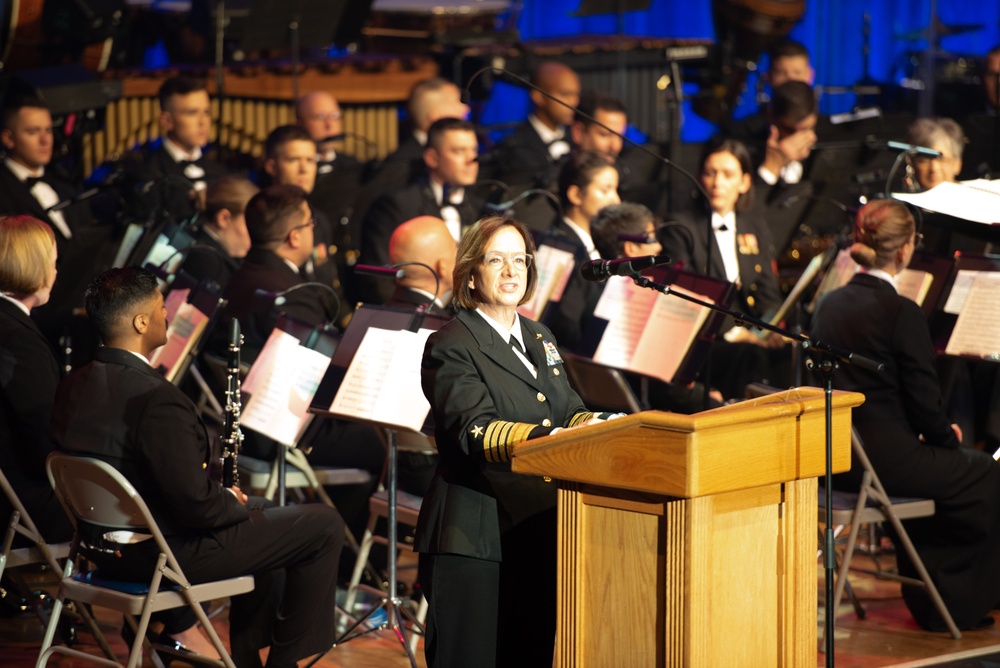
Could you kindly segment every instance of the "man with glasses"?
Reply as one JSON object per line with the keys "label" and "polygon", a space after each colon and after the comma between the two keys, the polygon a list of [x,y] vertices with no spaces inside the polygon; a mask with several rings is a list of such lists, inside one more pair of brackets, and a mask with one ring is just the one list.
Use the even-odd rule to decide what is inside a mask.
{"label": "man with glasses", "polygon": [[[252,246],[243,263],[230,282],[225,294],[228,301],[219,322],[228,323],[233,316],[239,319],[244,339],[243,360],[250,362],[255,359],[277,321],[279,309],[269,308],[254,296],[258,289],[277,295],[307,282],[300,272],[313,254],[315,222],[304,191],[296,185],[273,185],[261,191],[248,202],[245,215]],[[336,323],[340,306],[331,291],[319,286],[310,286],[294,290],[286,295],[280,311],[314,325]],[[226,331],[217,331],[217,338],[222,345]],[[216,350],[225,350],[221,344]],[[228,330],[222,326],[216,330]]]}
{"label": "man with glasses", "polygon": [[[332,242],[338,249],[336,256],[342,279],[348,278],[345,270],[356,258],[360,243],[360,218],[353,216],[356,196],[361,187],[364,165],[356,158],[336,148],[342,146],[342,140],[332,140],[331,137],[344,137],[343,111],[334,96],[324,91],[315,91],[301,97],[296,106],[297,124],[305,130],[318,149],[315,184],[309,192],[309,201],[314,210],[322,212],[333,224]],[[366,153],[362,155],[366,160],[375,157]]]}

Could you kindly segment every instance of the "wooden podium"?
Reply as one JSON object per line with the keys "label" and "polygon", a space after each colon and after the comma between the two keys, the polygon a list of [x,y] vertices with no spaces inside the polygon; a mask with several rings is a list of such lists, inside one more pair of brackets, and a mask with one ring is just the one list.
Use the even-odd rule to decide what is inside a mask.
{"label": "wooden podium", "polygon": [[[569,430],[518,445],[512,463],[516,472],[543,475],[559,480],[559,544],[558,633],[555,664],[558,668],[666,666],[781,666],[792,668],[817,664],[817,477],[824,474],[825,429],[823,389],[800,388],[689,416],[649,411],[578,430]],[[833,393],[833,471],[850,469],[850,409],[865,401],[861,393]]]}

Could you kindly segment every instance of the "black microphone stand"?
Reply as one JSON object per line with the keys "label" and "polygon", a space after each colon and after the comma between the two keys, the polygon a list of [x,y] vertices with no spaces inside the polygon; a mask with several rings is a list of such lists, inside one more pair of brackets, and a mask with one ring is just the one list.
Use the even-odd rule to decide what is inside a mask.
{"label": "black microphone stand", "polygon": [[[486,66],[478,70],[471,75],[462,93],[463,100],[468,99],[470,89],[473,82],[485,72],[490,72],[502,78],[506,77],[573,111],[575,116],[583,118],[620,138],[627,144],[645,153],[656,160],[680,173],[690,181],[702,196],[705,203],[710,209],[710,199],[706,190],[697,178],[672,160],[657,153],[600,122],[594,117],[567,103],[526,79],[503,68],[492,66]],[[709,219],[706,229],[706,265],[703,272],[708,275],[708,265],[711,260],[711,245],[713,232]],[[709,400],[708,393],[710,389],[711,361],[709,353],[702,376],[706,387],[705,404],[707,409]]]}
{"label": "black microphone stand", "polygon": [[739,324],[747,324],[781,335],[799,342],[803,350],[810,350],[817,354],[817,359],[811,359],[807,366],[818,371],[824,379],[825,411],[825,469],[824,484],[827,491],[825,507],[824,556],[825,613],[824,626],[826,665],[831,668],[834,664],[834,633],[833,624],[834,572],[836,567],[832,513],[832,406],[833,376],[840,363],[853,364],[872,371],[881,372],[885,366],[874,360],[785,329],[758,319],[671,289],[669,285],[656,282],[636,273],[632,278],[636,285],[669,295],[673,295],[731,317]]}

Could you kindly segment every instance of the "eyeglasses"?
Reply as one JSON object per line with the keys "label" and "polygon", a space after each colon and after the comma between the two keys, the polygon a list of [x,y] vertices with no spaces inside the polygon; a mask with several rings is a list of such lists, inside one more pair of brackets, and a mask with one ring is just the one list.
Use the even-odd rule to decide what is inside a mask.
{"label": "eyeglasses", "polygon": [[525,253],[510,253],[490,252],[483,255],[483,259],[486,266],[492,270],[499,271],[503,269],[505,262],[508,262],[517,272],[524,272],[530,267],[533,256]]}
{"label": "eyeglasses", "polygon": [[314,218],[310,218],[307,222],[290,228],[286,239],[290,238],[291,234],[295,231],[301,229],[309,227],[310,228],[315,227],[316,223]]}
{"label": "eyeglasses", "polygon": [[339,120],[343,117],[341,112],[331,112],[329,113],[315,113],[310,116],[311,120],[317,121],[334,120]]}

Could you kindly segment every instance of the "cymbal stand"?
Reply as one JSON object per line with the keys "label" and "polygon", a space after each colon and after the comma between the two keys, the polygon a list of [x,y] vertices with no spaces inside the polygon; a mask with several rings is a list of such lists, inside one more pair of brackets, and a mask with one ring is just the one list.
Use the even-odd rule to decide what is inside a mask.
{"label": "cymbal stand", "polygon": [[[398,446],[397,429],[390,427],[384,427],[388,443],[387,489],[388,493],[387,524],[388,576],[388,589],[385,596],[342,634],[334,643],[333,647],[375,631],[390,628],[403,646],[412,668],[417,668],[416,659],[408,641],[405,621],[409,621],[413,628],[410,632],[424,633],[424,628],[403,604],[397,592],[397,462]],[[365,623],[379,611],[384,609],[386,613],[386,620],[377,626],[364,627]],[[324,654],[320,654],[307,664],[306,668],[315,664]]]}

